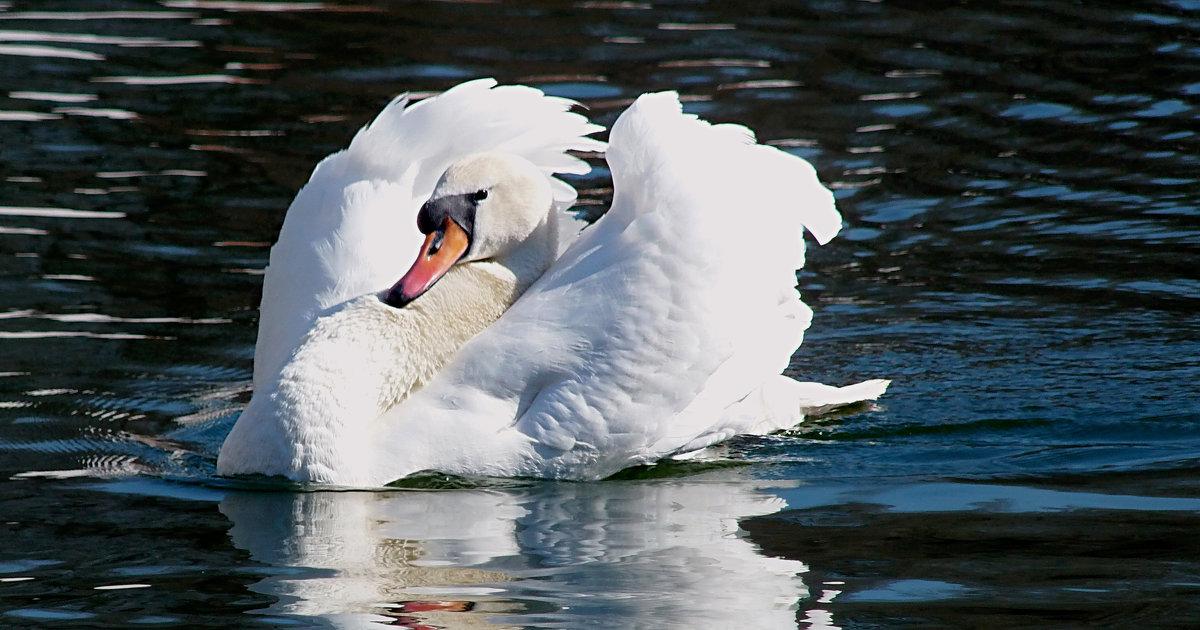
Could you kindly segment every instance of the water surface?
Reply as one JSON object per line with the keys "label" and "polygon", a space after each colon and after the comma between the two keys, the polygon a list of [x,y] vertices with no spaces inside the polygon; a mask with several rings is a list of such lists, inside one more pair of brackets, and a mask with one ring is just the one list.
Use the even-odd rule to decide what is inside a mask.
{"label": "water surface", "polygon": [[[1200,3],[1181,0],[1142,3],[688,2],[241,2],[177,0],[102,3],[0,1],[0,626],[19,627],[597,627],[1195,627],[1200,621],[1200,464],[1200,305],[1197,110],[1200,87]],[[837,195],[847,228],[832,244],[811,250],[798,284],[817,317],[789,371],[800,379],[837,383],[889,376],[895,385],[877,405],[810,421],[785,434],[732,442],[712,467],[669,467],[593,484],[432,479],[386,493],[333,493],[230,487],[214,477],[215,452],[248,395],[262,268],[288,203],[320,158],[338,149],[396,93],[431,94],[478,75],[527,84],[577,100],[605,126],[640,92],[675,88],[693,114],[750,125],[763,140],[810,160]],[[575,179],[584,209],[599,214],[612,194],[601,162],[593,175]]]}

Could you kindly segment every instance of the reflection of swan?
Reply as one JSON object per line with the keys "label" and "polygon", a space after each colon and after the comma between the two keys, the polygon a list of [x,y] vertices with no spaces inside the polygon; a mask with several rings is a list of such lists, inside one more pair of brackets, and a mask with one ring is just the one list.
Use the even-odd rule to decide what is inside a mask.
{"label": "reflection of swan", "polygon": [[[511,579],[502,572],[478,568],[493,558],[519,553],[512,535],[513,521],[524,513],[517,505],[496,503],[500,495],[485,491],[390,493],[263,493],[227,494],[220,508],[234,523],[231,535],[236,545],[251,552],[255,559],[280,569],[254,587],[256,591],[280,598],[267,612],[327,618],[344,628],[369,627],[404,612],[402,603],[418,600],[428,603],[438,599],[410,594],[412,588],[501,583]],[[483,604],[472,609],[503,611]],[[425,618],[436,618],[437,613],[426,609]],[[471,620],[479,617],[453,615],[456,619]],[[403,532],[390,531],[403,523]],[[449,627],[466,627],[461,622]]]}
{"label": "reflection of swan", "polygon": [[590,484],[539,483],[518,489],[371,493],[230,493],[220,507],[233,522],[233,542],[273,569],[253,590],[280,598],[267,613],[321,617],[340,627],[365,627],[404,615],[437,627],[468,628],[490,624],[555,628],[602,627],[726,627],[771,628],[795,627],[796,603],[808,593],[799,576],[807,568],[799,561],[764,557],[739,533],[737,519],[776,512],[783,501],[755,489],[759,482],[740,480],[728,470],[684,480],[617,482]]}
{"label": "reflection of swan", "polygon": [[[600,146],[581,136],[594,130],[561,102],[527,88],[490,88],[494,82],[471,82],[406,110],[395,102],[346,151],[322,163],[290,209],[266,278],[255,375],[256,393],[223,446],[217,467],[222,474],[261,473],[342,485],[379,485],[425,468],[470,475],[596,478],[633,465],[691,452],[741,433],[774,431],[800,421],[803,407],[847,403],[878,396],[887,383],[875,381],[840,389],[780,377],[812,316],[795,291],[794,269],[802,265],[805,227],[824,243],[841,227],[831,196],[802,159],[754,143],[745,127],[709,124],[683,114],[673,93],[643,96],[614,124],[608,156],[616,191],[611,210],[558,257],[558,208],[574,196],[547,172],[578,172],[580,163],[561,151]],[[401,278],[398,256],[416,236],[411,223],[428,235],[417,263]]]}

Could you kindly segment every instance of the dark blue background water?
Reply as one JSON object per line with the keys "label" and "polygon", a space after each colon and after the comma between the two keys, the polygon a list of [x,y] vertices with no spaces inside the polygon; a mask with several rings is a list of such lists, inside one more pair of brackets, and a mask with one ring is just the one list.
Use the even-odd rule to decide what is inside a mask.
{"label": "dark blue background water", "polygon": [[[498,2],[75,2],[0,0],[0,626],[159,627],[366,626],[507,627],[1194,627],[1200,623],[1200,212],[1200,2]],[[791,368],[796,377],[835,383],[890,376],[895,385],[876,406],[811,421],[784,435],[733,442],[716,468],[673,467],[595,484],[425,481],[388,493],[308,493],[228,488],[213,478],[215,451],[248,393],[261,272],[284,210],[319,158],[338,149],[397,92],[432,93],[478,75],[527,84],[579,100],[602,125],[644,90],[679,89],[691,113],[754,127],[760,138],[809,159],[836,193],[847,227],[836,241],[811,251],[799,285],[817,318]],[[575,181],[588,208],[603,209],[611,193],[603,169]]]}

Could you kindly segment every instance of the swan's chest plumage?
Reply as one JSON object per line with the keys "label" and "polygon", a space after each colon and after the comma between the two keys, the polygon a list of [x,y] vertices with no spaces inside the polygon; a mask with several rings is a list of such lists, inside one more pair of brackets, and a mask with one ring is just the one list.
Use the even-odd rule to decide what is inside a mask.
{"label": "swan's chest plumage", "polygon": [[222,474],[257,473],[285,475],[290,478],[347,485],[377,485],[378,459],[400,454],[405,444],[394,444],[394,449],[380,449],[386,413],[430,380],[467,340],[498,318],[519,293],[518,279],[504,268],[489,262],[457,267],[417,301],[398,309],[387,305],[374,294],[358,298],[332,313],[318,319],[267,390],[257,391],[223,448],[218,464]]}

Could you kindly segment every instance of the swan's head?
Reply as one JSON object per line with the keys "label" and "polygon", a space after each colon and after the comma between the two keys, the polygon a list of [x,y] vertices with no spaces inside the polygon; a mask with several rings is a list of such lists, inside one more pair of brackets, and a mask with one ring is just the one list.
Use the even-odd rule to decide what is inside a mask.
{"label": "swan's head", "polygon": [[522,245],[538,226],[545,222],[554,201],[548,177],[532,163],[516,155],[497,153],[482,153],[469,156],[451,165],[439,180],[430,199],[423,205],[418,214],[418,228],[426,237],[416,261],[407,273],[386,293],[385,302],[400,308],[424,293],[456,263],[501,258]]}

